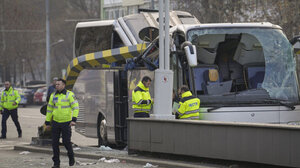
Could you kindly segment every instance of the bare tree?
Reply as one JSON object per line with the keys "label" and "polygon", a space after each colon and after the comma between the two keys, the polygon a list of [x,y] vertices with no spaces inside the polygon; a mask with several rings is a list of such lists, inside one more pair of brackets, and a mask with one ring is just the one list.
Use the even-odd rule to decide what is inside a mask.
{"label": "bare tree", "polygon": [[269,22],[280,25],[289,38],[299,33],[300,23],[296,22],[300,19],[300,14],[299,10],[300,6],[300,0],[238,0],[190,0],[189,1],[183,0],[175,0],[177,5],[176,9],[190,12],[194,15],[199,19],[201,23],[226,22]]}

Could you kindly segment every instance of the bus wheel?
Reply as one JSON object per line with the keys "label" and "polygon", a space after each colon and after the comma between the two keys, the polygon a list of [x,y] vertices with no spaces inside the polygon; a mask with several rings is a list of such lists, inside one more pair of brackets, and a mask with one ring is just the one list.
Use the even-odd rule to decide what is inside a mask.
{"label": "bus wheel", "polygon": [[106,121],[103,117],[100,122],[99,124],[98,122],[98,146],[100,147],[102,145],[107,145],[107,128]]}

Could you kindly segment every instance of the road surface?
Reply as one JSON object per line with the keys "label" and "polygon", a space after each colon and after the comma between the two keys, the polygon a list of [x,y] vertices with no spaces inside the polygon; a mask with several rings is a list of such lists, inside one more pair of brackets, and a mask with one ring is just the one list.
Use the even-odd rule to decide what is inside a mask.
{"label": "road surface", "polygon": [[[16,128],[10,117],[7,121],[7,139],[0,140],[0,168],[13,168],[17,167],[24,168],[36,168],[51,167],[53,163],[51,157],[53,156],[49,154],[35,153],[23,151],[17,151],[13,150],[15,145],[23,145],[30,144],[32,137],[37,137],[37,127],[42,125],[45,121],[45,117],[39,111],[40,106],[28,106],[27,108],[18,108],[19,121],[21,125],[23,133],[23,137],[19,139]],[[73,167],[94,167],[105,168],[109,167],[114,168],[142,168],[143,165],[127,163],[123,161],[119,163],[106,163],[103,161],[94,160],[90,159],[76,158],[76,165]],[[92,138],[87,138],[75,132],[73,127],[72,138],[72,142],[81,147],[90,146],[96,146],[98,141]],[[65,156],[61,156],[61,167],[68,167],[68,158]],[[111,160],[113,162],[116,160]]]}

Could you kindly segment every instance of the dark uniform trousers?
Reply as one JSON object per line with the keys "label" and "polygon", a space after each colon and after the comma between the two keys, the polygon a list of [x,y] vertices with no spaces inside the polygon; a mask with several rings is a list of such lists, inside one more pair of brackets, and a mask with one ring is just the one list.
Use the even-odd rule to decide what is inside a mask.
{"label": "dark uniform trousers", "polygon": [[134,118],[149,118],[150,117],[149,113],[143,112],[136,112],[138,113],[134,113]]}
{"label": "dark uniform trousers", "polygon": [[17,109],[15,109],[9,110],[4,108],[3,110],[2,119],[2,132],[1,130],[2,137],[6,137],[7,129],[7,127],[6,122],[9,117],[10,115],[17,129],[19,136],[22,132],[18,119]]}
{"label": "dark uniform trousers", "polygon": [[67,152],[69,159],[74,157],[74,154],[71,142],[71,126],[69,126],[70,122],[59,123],[54,121],[51,122],[52,130],[52,140],[53,156],[52,160],[54,161],[54,165],[59,165],[60,163],[59,155],[60,153],[59,144],[60,134],[62,134],[62,138],[63,142],[64,145],[67,150]]}

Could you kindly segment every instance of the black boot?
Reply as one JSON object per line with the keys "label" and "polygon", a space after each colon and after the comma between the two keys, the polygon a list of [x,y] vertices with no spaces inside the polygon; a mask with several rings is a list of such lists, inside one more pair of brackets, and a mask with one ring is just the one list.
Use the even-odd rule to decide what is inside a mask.
{"label": "black boot", "polygon": [[53,165],[52,168],[60,168],[60,165]]}
{"label": "black boot", "polygon": [[69,166],[73,166],[75,163],[74,155],[73,157],[69,157]]}

